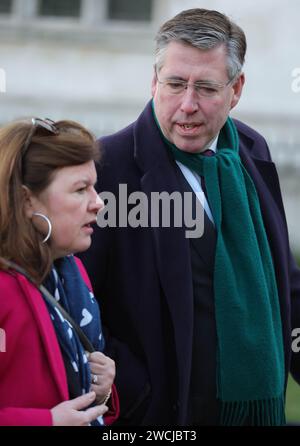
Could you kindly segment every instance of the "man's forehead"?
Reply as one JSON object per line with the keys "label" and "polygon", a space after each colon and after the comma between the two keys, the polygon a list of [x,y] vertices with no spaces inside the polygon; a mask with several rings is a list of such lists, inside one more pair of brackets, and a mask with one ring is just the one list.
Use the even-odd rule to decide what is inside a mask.
{"label": "man's forehead", "polygon": [[171,42],[166,49],[164,60],[160,71],[167,75],[182,76],[189,76],[198,77],[214,75],[221,79],[227,75],[227,57],[226,50],[224,46],[206,50],[200,49],[191,45],[183,44],[180,42]]}

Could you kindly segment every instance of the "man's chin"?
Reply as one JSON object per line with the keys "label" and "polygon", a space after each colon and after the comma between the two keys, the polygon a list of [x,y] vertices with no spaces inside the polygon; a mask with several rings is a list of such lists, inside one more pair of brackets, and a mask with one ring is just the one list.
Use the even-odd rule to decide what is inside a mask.
{"label": "man's chin", "polygon": [[179,149],[185,152],[192,153],[196,153],[201,152],[202,148],[204,146],[204,142],[194,138],[189,138],[175,137],[174,140],[173,144]]}
{"label": "man's chin", "polygon": [[201,148],[200,144],[196,145],[197,144],[191,144],[186,143],[182,144],[175,144],[177,148],[185,152],[190,153],[199,153],[201,152]]}

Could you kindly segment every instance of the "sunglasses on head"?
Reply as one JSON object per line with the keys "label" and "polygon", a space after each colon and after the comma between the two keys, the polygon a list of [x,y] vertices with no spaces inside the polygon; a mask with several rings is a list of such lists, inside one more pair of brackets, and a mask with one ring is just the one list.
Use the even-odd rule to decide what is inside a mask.
{"label": "sunglasses on head", "polygon": [[32,118],[32,126],[27,137],[22,150],[22,156],[24,157],[29,147],[31,142],[34,135],[39,132],[39,133],[48,135],[49,134],[57,134],[60,132],[59,131],[55,125],[55,122],[52,120],[47,118],[43,119],[37,118]]}

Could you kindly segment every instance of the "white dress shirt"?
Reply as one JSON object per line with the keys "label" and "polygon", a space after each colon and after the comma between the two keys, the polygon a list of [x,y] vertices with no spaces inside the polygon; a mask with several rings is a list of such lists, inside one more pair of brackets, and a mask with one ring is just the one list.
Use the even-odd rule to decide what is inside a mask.
{"label": "white dress shirt", "polygon": [[[194,171],[189,169],[189,168],[178,161],[176,162],[185,178],[188,182],[195,193],[200,202],[204,209],[208,217],[212,221],[213,225],[214,223],[213,217],[209,205],[202,188],[200,176]],[[213,150],[216,154],[217,148],[217,143],[219,134],[213,141],[210,146],[204,150]]]}

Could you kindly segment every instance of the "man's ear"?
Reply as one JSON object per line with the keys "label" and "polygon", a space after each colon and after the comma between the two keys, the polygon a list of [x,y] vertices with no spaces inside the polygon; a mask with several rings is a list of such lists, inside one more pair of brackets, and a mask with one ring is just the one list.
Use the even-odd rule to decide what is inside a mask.
{"label": "man's ear", "polygon": [[157,77],[155,68],[154,67],[153,78],[152,76],[151,91],[152,97],[154,97],[156,92],[158,82],[157,81]]}
{"label": "man's ear", "polygon": [[233,89],[233,94],[231,104],[231,109],[235,107],[239,101],[240,98],[242,93],[243,88],[245,81],[245,77],[244,73],[241,73],[237,80],[235,82],[232,87]]}
{"label": "man's ear", "polygon": [[22,186],[22,190],[24,198],[24,207],[25,215],[29,218],[31,219],[33,214],[35,211],[34,203],[35,201],[34,197],[31,191],[27,186],[23,185]]}

